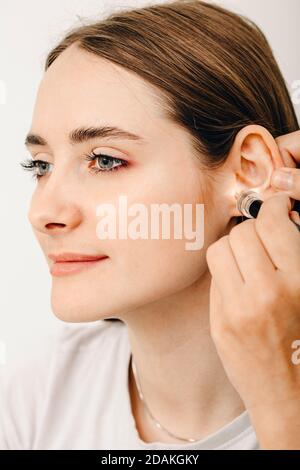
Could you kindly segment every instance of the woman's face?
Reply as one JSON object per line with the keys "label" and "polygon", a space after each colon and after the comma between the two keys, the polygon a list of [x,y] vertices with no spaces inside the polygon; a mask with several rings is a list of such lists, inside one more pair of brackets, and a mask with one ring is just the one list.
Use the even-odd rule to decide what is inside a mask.
{"label": "woman's face", "polygon": [[[136,75],[112,63],[79,49],[73,44],[58,57],[45,74],[39,88],[34,110],[30,133],[42,137],[44,142],[32,138],[28,139],[28,147],[34,160],[42,160],[50,164],[39,168],[39,177],[31,202],[28,216],[50,269],[54,262],[48,255],[68,252],[108,256],[106,260],[91,264],[89,268],[65,275],[52,275],[51,305],[56,316],[65,321],[84,322],[113,317],[126,318],[126,313],[179,291],[201,278],[207,271],[205,250],[216,238],[229,220],[217,195],[222,193],[221,186],[214,192],[214,185],[220,184],[217,178],[208,191],[208,177],[200,168],[192,152],[189,133],[165,118],[159,105],[157,90]],[[141,204],[150,214],[152,204],[179,204],[183,211],[184,204],[193,204],[193,229],[195,229],[195,203],[204,204],[204,245],[199,250],[186,250],[187,238],[175,239],[171,232],[170,238],[152,239],[150,231],[147,238],[120,237],[100,238],[97,226],[101,218],[95,209],[101,204],[108,203],[118,208],[120,195],[127,196],[127,208],[136,203]],[[122,136],[95,136],[87,140],[78,138],[71,142],[68,135],[77,128],[95,128],[102,126],[117,127],[140,136],[143,140],[131,140]],[[93,151],[120,159],[88,161],[84,157]],[[128,215],[128,224],[137,217]],[[111,166],[118,167],[116,171],[108,171]],[[122,167],[120,161],[124,161],[128,164]],[[200,224],[203,231],[203,219]]]}

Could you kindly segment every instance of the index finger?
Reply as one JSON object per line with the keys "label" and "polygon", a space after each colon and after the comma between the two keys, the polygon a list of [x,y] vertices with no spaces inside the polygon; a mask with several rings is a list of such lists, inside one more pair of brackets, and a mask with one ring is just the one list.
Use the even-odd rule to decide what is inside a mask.
{"label": "index finger", "polygon": [[294,164],[300,164],[300,130],[298,130],[275,138],[276,143],[282,156],[285,166],[297,166]]}
{"label": "index finger", "polygon": [[275,179],[279,173],[279,176],[282,172],[290,174],[289,178],[291,178],[291,187],[288,189],[284,189],[285,194],[289,195],[292,198],[297,201],[300,201],[300,168],[289,168],[285,167],[274,171],[271,176],[271,180],[270,182],[273,187],[277,190],[281,190],[283,189],[278,189],[278,180]]}
{"label": "index finger", "polygon": [[289,216],[291,205],[289,198],[285,193],[277,193],[266,200],[261,207],[255,222],[255,228],[270,257],[277,269],[283,271],[287,271],[299,272],[300,264],[300,238],[299,233],[296,227],[292,222]]}

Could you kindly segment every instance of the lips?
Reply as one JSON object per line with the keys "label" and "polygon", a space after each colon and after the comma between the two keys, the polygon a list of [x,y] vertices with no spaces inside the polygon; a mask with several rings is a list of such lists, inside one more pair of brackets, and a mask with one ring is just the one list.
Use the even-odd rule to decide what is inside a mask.
{"label": "lips", "polygon": [[88,268],[93,267],[105,262],[105,260],[110,258],[106,255],[91,255],[75,253],[62,253],[58,254],[49,254],[48,257],[54,261],[50,269],[51,274],[54,276],[63,276],[69,274],[73,274]]}
{"label": "lips", "polygon": [[92,255],[77,253],[62,253],[60,254],[49,254],[48,257],[57,263],[60,262],[73,262],[92,261],[96,261],[103,258],[107,257],[108,256],[103,254],[97,255]]}

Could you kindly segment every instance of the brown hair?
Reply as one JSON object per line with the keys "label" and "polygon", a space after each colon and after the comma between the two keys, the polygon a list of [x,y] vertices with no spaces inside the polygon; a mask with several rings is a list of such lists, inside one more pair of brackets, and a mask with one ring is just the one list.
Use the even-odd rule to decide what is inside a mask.
{"label": "brown hair", "polygon": [[157,87],[161,95],[166,118],[170,119],[189,131],[193,147],[200,162],[207,170],[215,168],[225,161],[238,131],[248,124],[258,124],[267,128],[274,138],[300,128],[287,87],[271,48],[264,34],[256,24],[248,18],[230,11],[217,5],[199,0],[179,0],[172,2],[115,12],[104,19],[74,28],[68,32],[58,45],[47,55],[45,71],[67,47],[76,42],[78,47],[115,63],[135,73]]}

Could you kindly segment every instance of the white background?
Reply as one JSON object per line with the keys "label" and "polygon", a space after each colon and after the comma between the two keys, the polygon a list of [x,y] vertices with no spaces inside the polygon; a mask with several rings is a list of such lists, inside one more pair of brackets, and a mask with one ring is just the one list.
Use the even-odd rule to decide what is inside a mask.
{"label": "white background", "polygon": [[[66,29],[78,23],[80,17],[96,19],[109,12],[120,7],[145,5],[164,2],[158,1],[54,0],[0,0],[0,80],[1,164],[0,178],[1,216],[0,327],[0,363],[7,364],[14,359],[52,339],[61,323],[51,311],[50,302],[51,279],[45,259],[31,229],[27,216],[30,199],[35,184],[29,173],[25,173],[20,167],[19,162],[28,156],[23,143],[31,123],[31,118],[37,87],[42,76],[45,58],[48,52],[64,34]],[[299,44],[300,0],[224,0],[215,2],[251,18],[262,28],[268,39],[284,76],[291,94],[293,93],[292,84],[300,78]],[[300,104],[294,104],[295,108],[300,122]]]}

